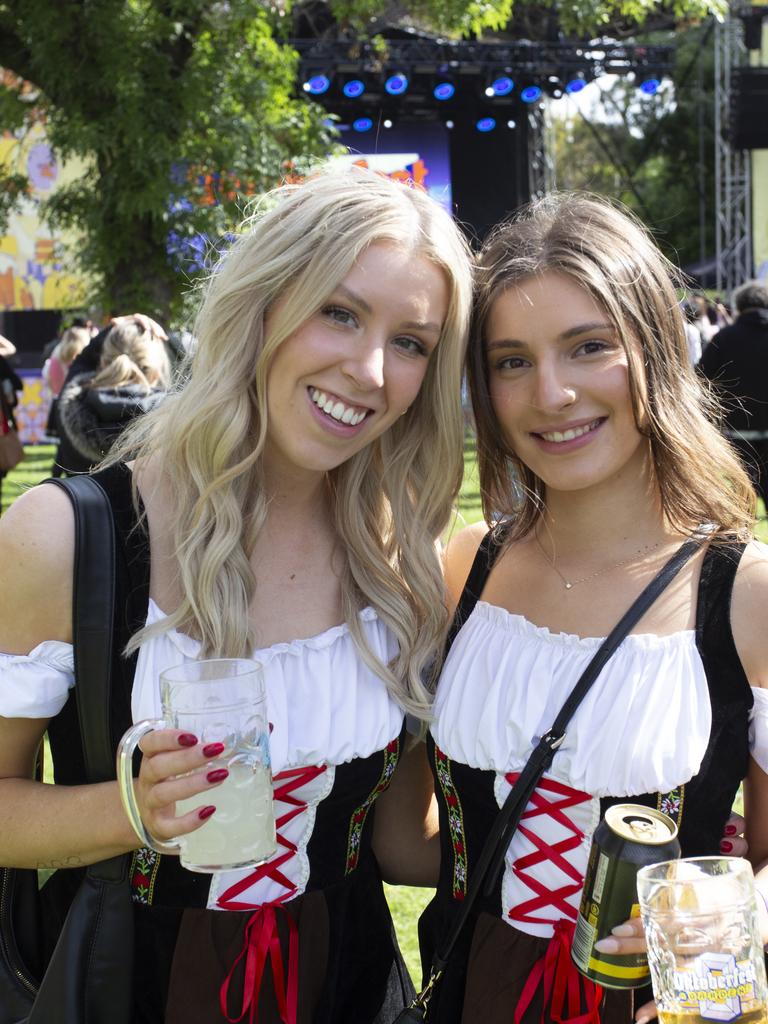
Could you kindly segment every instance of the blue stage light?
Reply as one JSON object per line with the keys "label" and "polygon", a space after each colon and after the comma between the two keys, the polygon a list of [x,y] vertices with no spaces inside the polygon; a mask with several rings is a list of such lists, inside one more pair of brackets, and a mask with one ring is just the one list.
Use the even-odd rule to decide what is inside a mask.
{"label": "blue stage light", "polygon": [[345,96],[351,99],[359,98],[365,91],[365,85],[363,81],[358,79],[351,79],[345,83],[342,90]]}
{"label": "blue stage light", "polygon": [[409,81],[406,75],[398,72],[388,77],[385,82],[384,88],[387,93],[394,96],[398,96],[407,92],[409,85]]}
{"label": "blue stage light", "polygon": [[575,94],[581,91],[587,84],[585,80],[581,78],[576,78],[567,82],[565,89],[566,93],[571,94]]}
{"label": "blue stage light", "polygon": [[513,91],[515,84],[513,79],[507,75],[502,75],[493,80],[490,87],[494,96],[507,96]]}
{"label": "blue stage light", "polygon": [[316,74],[303,83],[303,90],[311,95],[320,95],[326,92],[330,86],[330,77],[324,74]]}
{"label": "blue stage light", "polygon": [[487,133],[493,131],[496,127],[496,122],[494,118],[490,117],[483,117],[476,122],[476,131],[483,133]]}
{"label": "blue stage light", "polygon": [[357,132],[363,133],[369,131],[373,126],[373,120],[369,117],[362,117],[353,121],[352,127]]}
{"label": "blue stage light", "polygon": [[649,77],[642,81],[639,87],[640,91],[646,95],[653,95],[657,93],[660,87],[661,83],[659,79],[654,77]]}
{"label": "blue stage light", "polygon": [[433,88],[433,96],[440,101],[445,101],[451,99],[455,93],[455,86],[450,82],[441,82]]}
{"label": "blue stage light", "polygon": [[521,90],[520,96],[523,102],[530,104],[534,103],[542,97],[542,88],[536,85],[530,85]]}

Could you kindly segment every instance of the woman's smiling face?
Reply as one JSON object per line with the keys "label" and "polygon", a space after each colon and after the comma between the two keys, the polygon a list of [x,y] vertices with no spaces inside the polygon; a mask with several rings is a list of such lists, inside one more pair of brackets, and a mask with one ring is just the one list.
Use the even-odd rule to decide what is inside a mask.
{"label": "woman's smiling face", "polygon": [[391,243],[374,243],[366,249],[319,310],[286,339],[275,352],[267,377],[268,424],[266,450],[267,468],[274,472],[324,473],[340,465],[387,430],[406,411],[418,395],[431,356],[439,340],[448,307],[448,284],[442,271],[428,260]]}
{"label": "woman's smiling face", "polygon": [[639,469],[647,455],[647,445],[637,426],[630,392],[627,354],[616,329],[603,308],[573,278],[559,272],[549,271],[522,280],[499,295],[492,305],[486,327],[485,349],[492,406],[510,447],[549,489],[568,491],[584,489],[604,482],[636,464]]}

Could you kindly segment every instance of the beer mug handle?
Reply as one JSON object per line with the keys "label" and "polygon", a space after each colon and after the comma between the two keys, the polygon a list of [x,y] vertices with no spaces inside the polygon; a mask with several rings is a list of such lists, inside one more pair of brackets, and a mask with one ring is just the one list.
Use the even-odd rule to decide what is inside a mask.
{"label": "beer mug handle", "polygon": [[117,777],[122,805],[131,825],[142,845],[162,854],[180,854],[180,848],[177,844],[165,842],[150,835],[142,821],[134,789],[133,770],[133,755],[140,740],[149,732],[155,729],[167,728],[166,724],[161,721],[146,720],[136,724],[124,734],[118,747],[117,756]]}

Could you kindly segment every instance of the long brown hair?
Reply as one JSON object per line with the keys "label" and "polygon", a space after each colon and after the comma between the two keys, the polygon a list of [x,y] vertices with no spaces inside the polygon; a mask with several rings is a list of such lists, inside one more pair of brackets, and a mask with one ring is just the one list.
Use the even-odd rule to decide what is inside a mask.
{"label": "long brown hair", "polygon": [[629,213],[598,196],[584,193],[558,193],[530,203],[492,232],[481,253],[473,328],[468,360],[468,376],[477,429],[479,477],[485,518],[490,522],[504,515],[512,518],[510,538],[519,538],[529,532],[543,511],[544,483],[519,459],[503,434],[491,404],[484,333],[493,302],[507,289],[533,275],[551,271],[568,275],[603,308],[617,329],[628,357],[630,390],[637,427],[649,440],[655,476],[665,516],[672,527],[686,533],[702,522],[715,523],[720,534],[741,536],[752,530],[757,497],[733,449],[714,425],[721,414],[715,398],[694,372],[689,361],[682,314],[675,289],[681,283],[679,273],[660,252],[645,227]]}

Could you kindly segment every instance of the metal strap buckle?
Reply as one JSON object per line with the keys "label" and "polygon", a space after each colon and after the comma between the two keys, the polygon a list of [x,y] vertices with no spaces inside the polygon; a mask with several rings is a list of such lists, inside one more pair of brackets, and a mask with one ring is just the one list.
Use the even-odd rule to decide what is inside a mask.
{"label": "metal strap buckle", "polygon": [[551,730],[542,736],[540,741],[546,744],[553,753],[555,751],[560,747],[563,742],[565,737],[565,732],[558,734]]}

